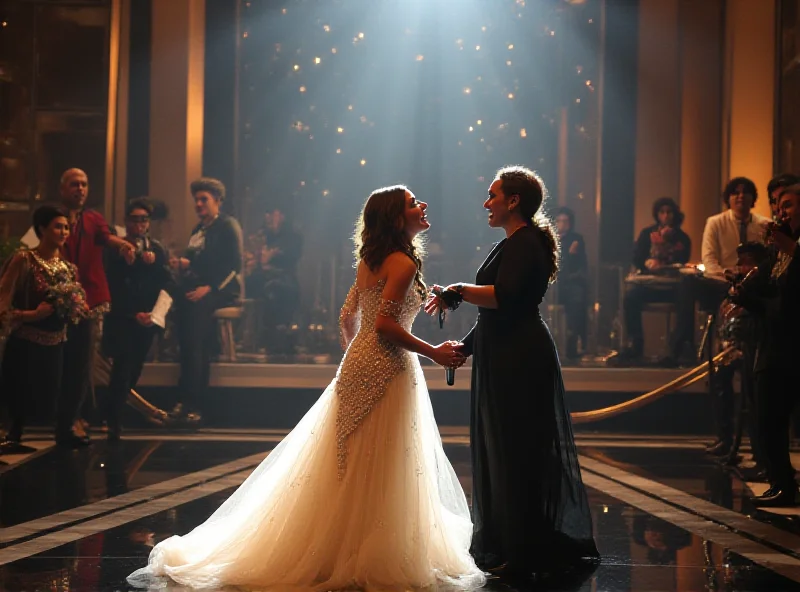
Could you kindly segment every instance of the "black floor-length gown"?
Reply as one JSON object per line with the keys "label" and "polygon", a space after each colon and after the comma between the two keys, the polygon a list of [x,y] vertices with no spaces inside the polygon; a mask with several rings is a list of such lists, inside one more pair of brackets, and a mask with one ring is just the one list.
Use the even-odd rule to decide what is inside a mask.
{"label": "black floor-length gown", "polygon": [[505,564],[512,573],[534,573],[566,567],[585,558],[597,558],[590,511],[580,471],[558,356],[552,337],[537,309],[548,287],[549,261],[545,235],[537,226],[527,226],[495,245],[478,271],[475,283],[494,286],[498,309],[480,308],[477,322],[464,341],[467,352],[473,355],[470,429],[473,471],[473,492],[472,501],[474,530],[471,551],[479,566],[487,570]]}

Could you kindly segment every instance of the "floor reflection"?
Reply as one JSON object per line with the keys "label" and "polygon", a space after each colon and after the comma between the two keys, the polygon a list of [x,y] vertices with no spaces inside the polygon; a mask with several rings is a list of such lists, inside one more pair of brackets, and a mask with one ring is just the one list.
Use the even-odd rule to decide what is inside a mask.
{"label": "floor reflection", "polygon": [[[489,580],[488,591],[546,590],[599,591],[669,591],[800,590],[798,584],[675,525],[660,516],[651,515],[592,488],[588,491],[602,563],[591,571],[574,573],[570,579],[524,584]],[[140,440],[112,448],[101,446],[86,454],[52,451],[36,467],[0,474],[0,518],[5,526],[109,496],[115,496],[155,482],[262,451],[273,445],[263,442],[163,442]],[[124,577],[145,563],[152,546],[174,534],[182,534],[209,517],[232,492],[226,490],[108,529],[30,557],[0,566],[0,590],[11,592],[39,590],[85,592],[109,592],[129,589]],[[581,449],[582,453],[706,499],[729,509],[741,509],[742,487],[731,474],[716,468],[691,451],[677,451],[674,458],[666,451],[638,451],[620,447],[592,451]],[[446,445],[445,449],[463,483],[469,484],[469,452],[466,445]]]}

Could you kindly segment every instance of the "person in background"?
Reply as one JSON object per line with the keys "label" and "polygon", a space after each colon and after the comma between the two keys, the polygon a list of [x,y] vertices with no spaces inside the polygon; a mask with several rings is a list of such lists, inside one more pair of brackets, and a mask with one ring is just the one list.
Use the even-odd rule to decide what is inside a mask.
{"label": "person in background", "polygon": [[793,186],[782,193],[778,203],[779,223],[771,225],[767,238],[769,244],[777,253],[770,271],[764,268],[761,282],[755,282],[751,293],[742,287],[737,295],[738,303],[761,317],[763,329],[757,346],[755,367],[758,431],[762,438],[769,489],[761,495],[750,499],[758,507],[787,507],[797,505],[798,488],[790,454],[789,426],[792,412],[798,401],[797,377],[797,337],[800,332],[800,264],[800,186]]}
{"label": "person in background", "polygon": [[779,212],[778,209],[778,201],[783,191],[787,188],[795,185],[800,184],[800,176],[789,173],[785,173],[772,178],[768,184],[767,190],[771,212],[773,220],[777,220]]}
{"label": "person in background", "polygon": [[[661,197],[653,202],[652,213],[655,224],[645,228],[640,232],[634,247],[633,265],[637,273],[646,275],[655,274],[675,264],[684,264],[688,262],[691,251],[691,239],[681,228],[684,216],[676,202],[670,197]],[[624,299],[624,309],[625,323],[629,344],[620,357],[624,360],[632,360],[642,356],[644,348],[644,338],[642,322],[642,311],[645,304],[657,302],[676,302],[676,288],[662,285],[653,286],[635,283],[628,286]],[[679,334],[681,325],[689,325],[688,330],[691,335],[693,317],[684,318],[678,317],[675,335]],[[670,352],[675,352],[683,345],[676,340],[670,344]]]}
{"label": "person in background", "polygon": [[260,328],[260,337],[268,353],[287,354],[291,353],[291,343],[288,331],[300,297],[297,275],[297,267],[302,251],[302,237],[287,220],[284,213],[277,208],[266,214],[263,230],[265,244],[262,249],[260,261],[262,284],[258,293],[262,298],[262,315],[263,322]]}
{"label": "person in background", "polygon": [[575,232],[575,214],[569,207],[562,207],[555,211],[555,223],[560,243],[560,267],[557,280],[557,291],[558,303],[564,306],[567,326],[567,345],[566,358],[574,359],[579,358],[578,339],[585,350],[587,340],[588,273],[588,265],[584,240],[582,235]]}
{"label": "person in background", "polygon": [[33,217],[33,228],[39,241],[37,248],[17,250],[5,265],[0,276],[0,332],[8,337],[2,361],[2,393],[11,423],[6,436],[0,444],[0,454],[13,454],[34,451],[22,444],[22,436],[29,406],[43,406],[53,400],[61,390],[63,350],[67,335],[68,319],[58,314],[52,303],[52,291],[56,286],[77,282],[77,268],[60,257],[60,250],[70,233],[66,210],[45,204],[36,210]]}
{"label": "person in background", "polygon": [[[708,218],[704,230],[702,244],[702,262],[705,268],[705,275],[721,280],[734,277],[737,263],[739,245],[750,242],[764,243],[765,231],[769,219],[751,212],[759,196],[754,181],[744,177],[730,179],[723,191],[723,201],[728,210]],[[717,456],[725,455],[730,450],[733,438],[734,402],[733,374],[728,371],[715,376],[712,390],[714,394],[713,407],[717,437],[706,449],[709,454]],[[700,298],[708,303],[700,308],[716,310],[727,295],[728,284],[720,280],[718,288],[705,288]],[[679,314],[693,314],[697,296],[688,292],[678,302]]]}
{"label": "person in background", "polygon": [[136,386],[155,335],[161,328],[153,323],[151,313],[161,292],[171,290],[172,278],[168,265],[167,251],[159,242],[149,237],[150,218],[153,211],[152,205],[145,199],[136,199],[127,203],[125,216],[126,238],[135,248],[135,261],[130,265],[124,256],[116,255],[107,259],[107,275],[111,296],[112,309],[105,319],[103,339],[103,351],[112,361],[108,393],[103,409],[108,429],[108,439],[112,441],[119,440],[121,433],[121,410],[131,389]]}
{"label": "person in background", "polygon": [[705,226],[702,243],[702,260],[706,275],[723,277],[726,271],[732,272],[736,265],[738,245],[747,242],[764,242],[765,229],[769,219],[751,212],[759,196],[753,180],[743,177],[737,177],[728,182],[723,192],[723,200],[728,209],[722,213],[709,217]]}
{"label": "person in background", "polygon": [[84,171],[74,168],[63,172],[60,186],[62,205],[68,212],[70,227],[69,236],[62,248],[62,257],[77,266],[80,282],[86,293],[86,300],[92,314],[77,324],[70,324],[64,352],[64,365],[60,403],[58,409],[56,436],[58,444],[69,447],[87,446],[90,442],[88,435],[74,431],[79,412],[92,383],[92,371],[100,318],[109,309],[110,294],[103,264],[105,247],[116,249],[129,265],[134,263],[136,250],[132,244],[112,234],[104,217],[97,211],[85,208],[89,187],[88,177]]}
{"label": "person in background", "polygon": [[179,273],[180,282],[176,290],[176,306],[181,372],[179,384],[179,400],[171,413],[176,419],[196,423],[201,419],[195,402],[203,397],[208,387],[212,351],[217,342],[216,322],[213,315],[217,309],[237,305],[242,294],[243,254],[243,237],[241,228],[236,219],[221,212],[220,208],[226,196],[224,183],[214,178],[200,178],[191,183],[190,190],[199,222],[192,232],[184,257],[170,259],[170,266]]}

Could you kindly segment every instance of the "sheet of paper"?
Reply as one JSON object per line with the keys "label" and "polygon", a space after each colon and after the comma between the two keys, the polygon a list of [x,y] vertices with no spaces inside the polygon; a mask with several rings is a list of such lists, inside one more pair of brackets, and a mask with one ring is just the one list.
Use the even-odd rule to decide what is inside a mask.
{"label": "sheet of paper", "polygon": [[172,305],[173,301],[172,297],[168,293],[161,289],[156,303],[151,313],[151,318],[153,323],[161,328],[165,328],[166,324],[166,317]]}

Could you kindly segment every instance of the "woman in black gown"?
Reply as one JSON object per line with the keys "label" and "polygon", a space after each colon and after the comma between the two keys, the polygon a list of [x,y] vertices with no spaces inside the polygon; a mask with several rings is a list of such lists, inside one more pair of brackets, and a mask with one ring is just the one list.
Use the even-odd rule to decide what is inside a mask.
{"label": "woman in black gown", "polygon": [[[465,355],[473,355],[470,428],[473,478],[472,502],[474,529],[471,551],[479,567],[498,575],[515,578],[543,577],[578,565],[595,564],[599,556],[593,539],[592,520],[580,471],[558,356],[551,335],[537,308],[556,274],[558,245],[549,223],[539,211],[544,198],[545,186],[535,173],[522,167],[507,167],[498,172],[485,203],[490,227],[505,229],[506,238],[495,245],[477,273],[476,284],[455,284],[446,288],[460,293],[462,300],[479,306],[478,321],[463,341]],[[441,301],[433,296],[425,307],[429,313],[435,312]]]}

